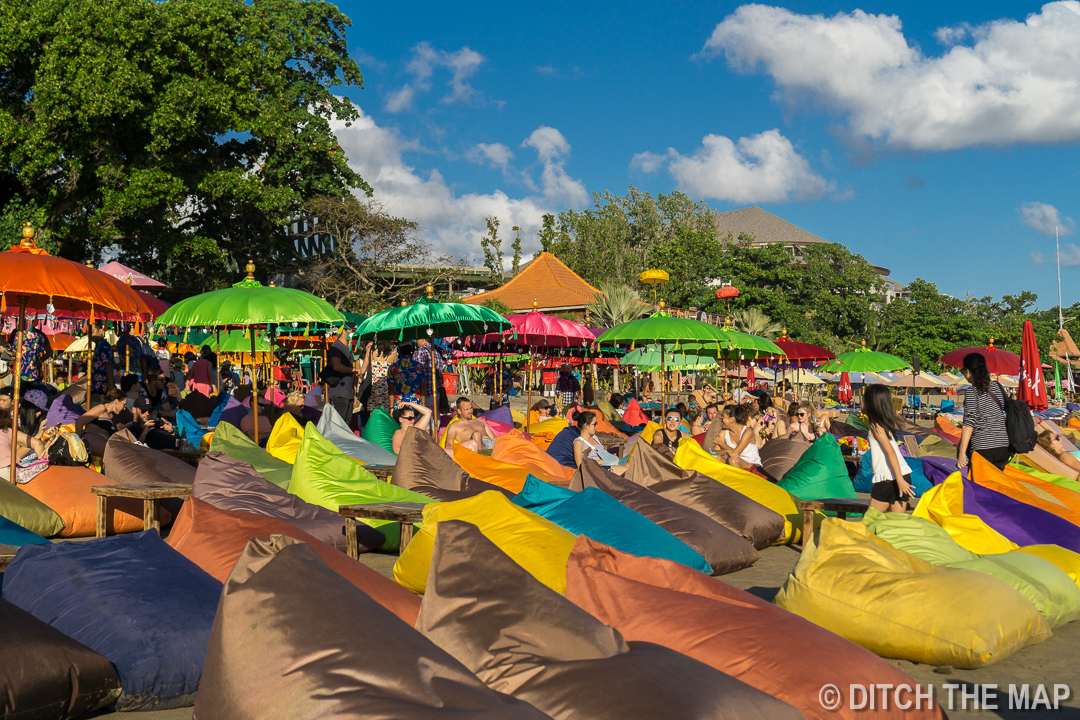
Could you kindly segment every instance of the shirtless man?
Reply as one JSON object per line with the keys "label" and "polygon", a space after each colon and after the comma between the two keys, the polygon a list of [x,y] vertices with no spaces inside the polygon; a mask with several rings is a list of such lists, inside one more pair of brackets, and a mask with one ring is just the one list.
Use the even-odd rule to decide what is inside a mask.
{"label": "shirtless man", "polygon": [[467,397],[462,396],[457,399],[456,404],[458,420],[449,425],[446,433],[445,448],[449,456],[453,456],[455,442],[477,453],[484,444],[484,439],[490,440],[493,445],[495,438],[494,433],[485,420],[473,417],[474,405]]}

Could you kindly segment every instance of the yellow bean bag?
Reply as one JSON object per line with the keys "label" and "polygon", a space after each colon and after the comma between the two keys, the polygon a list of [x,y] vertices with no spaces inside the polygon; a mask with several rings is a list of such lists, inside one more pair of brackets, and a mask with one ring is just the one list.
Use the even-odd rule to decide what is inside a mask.
{"label": "yellow bean bag", "polygon": [[304,429],[291,413],[285,412],[274,425],[265,450],[275,457],[293,465],[304,434]]}
{"label": "yellow bean bag", "polygon": [[[435,502],[432,498],[380,480],[353,459],[345,454],[321,434],[312,423],[308,423],[297,453],[288,491],[305,501],[337,512],[341,505],[370,504],[397,501],[424,503]],[[373,519],[361,520],[382,532],[386,540],[379,550],[394,550],[400,546],[400,523]]]}
{"label": "yellow bean bag", "polygon": [[512,420],[516,427],[524,428],[526,422],[526,418],[524,414],[519,411],[510,409]]}
{"label": "yellow bean bag", "polygon": [[441,431],[439,435],[439,443],[440,447],[445,448],[449,427],[453,424],[461,419],[459,415],[455,415],[447,424]]}
{"label": "yellow bean bag", "polygon": [[425,592],[438,525],[443,520],[462,520],[476,525],[484,535],[543,584],[562,594],[566,592],[566,564],[576,539],[574,535],[556,524],[512,503],[505,495],[495,491],[488,491],[476,496],[452,502],[432,504],[424,508],[423,525],[402,553],[394,567],[394,579],[406,588],[421,594]]}
{"label": "yellow bean bag", "polygon": [[1055,545],[1031,545],[1018,548],[1018,551],[1034,555],[1050,562],[1067,574],[1073,581],[1080,585],[1080,553]]}
{"label": "yellow bean bag", "polygon": [[912,515],[930,520],[945,529],[960,546],[974,553],[982,555],[1003,553],[1018,549],[1019,546],[988,525],[978,516],[964,513],[963,496],[963,483],[960,472],[952,474],[942,483],[933,487],[922,495]]}
{"label": "yellow bean bag", "polygon": [[1030,644],[1044,640],[1052,634],[1047,622],[1030,602],[1000,580],[973,570],[937,567],[897,549],[869,533],[861,522],[850,522],[829,518],[822,522],[817,544],[810,538],[797,565],[776,598],[775,603],[880,655],[935,665],[973,668],[991,664]]}
{"label": "yellow bean bag", "polygon": [[[786,490],[754,474],[719,461],[706,451],[696,442],[681,442],[675,456],[675,463],[685,469],[701,473],[737,491],[776,512],[785,519],[783,537],[774,544],[781,544],[795,542],[801,537],[803,516],[798,507],[798,499]],[[819,513],[816,523],[821,522]]]}

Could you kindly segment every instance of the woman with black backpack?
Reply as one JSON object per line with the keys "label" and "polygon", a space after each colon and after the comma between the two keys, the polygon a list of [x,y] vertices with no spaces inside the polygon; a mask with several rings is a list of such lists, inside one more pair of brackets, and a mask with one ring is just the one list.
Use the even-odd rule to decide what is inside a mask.
{"label": "woman with black backpack", "polygon": [[1006,399],[1004,388],[990,377],[985,358],[981,353],[975,352],[964,356],[962,373],[972,386],[965,392],[964,411],[961,439],[958,448],[958,467],[962,469],[968,466],[972,454],[976,452],[1000,470],[1004,469],[1012,455],[1004,410]]}

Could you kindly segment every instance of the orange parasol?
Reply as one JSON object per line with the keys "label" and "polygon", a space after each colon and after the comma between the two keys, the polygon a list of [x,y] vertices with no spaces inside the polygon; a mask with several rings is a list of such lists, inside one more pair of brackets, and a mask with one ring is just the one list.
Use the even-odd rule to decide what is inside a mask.
{"label": "orange parasol", "polygon": [[153,313],[131,288],[112,276],[68,260],[54,257],[35,245],[33,228],[28,222],[23,229],[22,243],[0,254],[0,313],[18,316],[15,361],[13,379],[12,443],[9,479],[14,484],[16,480],[17,439],[17,410],[19,406],[22,356],[26,314],[87,318],[91,323],[98,319],[141,321],[152,319]]}

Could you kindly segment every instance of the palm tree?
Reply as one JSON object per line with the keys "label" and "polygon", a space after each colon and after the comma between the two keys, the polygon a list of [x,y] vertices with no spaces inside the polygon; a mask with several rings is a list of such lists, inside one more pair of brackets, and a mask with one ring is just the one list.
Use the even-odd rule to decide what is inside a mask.
{"label": "palm tree", "polygon": [[733,313],[733,323],[736,330],[760,337],[771,338],[781,331],[781,325],[772,321],[765,313],[758,308],[751,308]]}
{"label": "palm tree", "polygon": [[642,302],[638,293],[628,286],[614,283],[605,283],[600,285],[600,293],[595,295],[595,301],[585,306],[594,324],[609,328],[641,317],[648,312],[649,307],[646,303]]}

